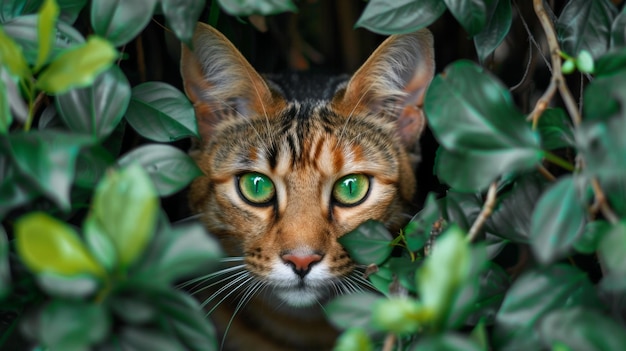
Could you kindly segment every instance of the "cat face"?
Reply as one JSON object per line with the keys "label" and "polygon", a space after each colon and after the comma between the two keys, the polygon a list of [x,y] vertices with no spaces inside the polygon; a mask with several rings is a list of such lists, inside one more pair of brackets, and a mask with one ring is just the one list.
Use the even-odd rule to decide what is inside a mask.
{"label": "cat face", "polygon": [[427,31],[389,38],[347,83],[340,86],[331,100],[288,101],[256,72],[226,38],[210,27],[199,24],[194,37],[194,52],[183,47],[182,70],[186,92],[194,104],[202,140],[191,153],[204,174],[192,183],[189,194],[191,208],[200,215],[209,231],[219,237],[227,253],[241,259],[241,273],[232,278],[241,280],[231,288],[247,284],[294,308],[313,305],[333,294],[355,290],[362,280],[354,271],[355,265],[337,239],[368,219],[382,221],[393,231],[398,230],[407,218],[403,213],[409,207],[415,188],[411,151],[425,123],[421,107],[424,92],[433,74],[432,39]]}

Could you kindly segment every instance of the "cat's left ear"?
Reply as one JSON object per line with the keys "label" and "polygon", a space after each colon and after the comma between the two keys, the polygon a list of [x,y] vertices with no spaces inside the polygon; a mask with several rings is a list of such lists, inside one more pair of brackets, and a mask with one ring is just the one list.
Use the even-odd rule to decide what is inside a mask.
{"label": "cat's left ear", "polygon": [[433,42],[432,34],[426,28],[413,33],[391,36],[384,41],[354,75],[350,80],[344,93],[337,95],[333,101],[334,107],[343,114],[349,115],[363,109],[379,113],[390,114],[397,119],[398,133],[405,145],[411,147],[416,143],[426,124],[426,120],[422,108],[425,92],[433,77],[435,68]]}

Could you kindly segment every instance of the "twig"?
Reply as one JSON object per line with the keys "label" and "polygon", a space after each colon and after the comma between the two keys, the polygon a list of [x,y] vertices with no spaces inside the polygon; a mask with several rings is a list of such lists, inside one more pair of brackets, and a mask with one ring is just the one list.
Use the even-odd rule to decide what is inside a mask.
{"label": "twig", "polygon": [[472,243],[476,238],[482,227],[486,221],[492,213],[495,206],[496,201],[497,187],[497,182],[494,181],[489,187],[486,200],[480,213],[477,218],[474,222],[468,234],[467,240]]}
{"label": "twig", "polygon": [[540,164],[538,167],[538,170],[541,175],[549,181],[553,182],[556,181],[557,178],[544,166]]}
{"label": "twig", "polygon": [[607,198],[601,187],[597,178],[592,178],[591,183],[595,196],[595,202],[594,207],[598,207],[603,215],[611,224],[615,224],[619,222],[619,218],[614,212],[611,208],[608,203]]}
{"label": "twig", "polygon": [[536,127],[539,118],[543,112],[547,107],[549,102],[554,96],[556,89],[558,89],[562,98],[566,108],[572,119],[574,126],[578,126],[582,120],[575,101],[569,89],[566,84],[562,73],[561,64],[560,49],[554,28],[552,22],[543,6],[543,0],[533,0],[534,10],[543,28],[550,52],[552,67],[552,78],[549,86],[537,103],[529,117],[533,122],[533,127]]}
{"label": "twig", "polygon": [[395,334],[391,333],[388,333],[385,338],[383,346],[382,351],[392,351],[395,343],[396,342],[396,338]]}

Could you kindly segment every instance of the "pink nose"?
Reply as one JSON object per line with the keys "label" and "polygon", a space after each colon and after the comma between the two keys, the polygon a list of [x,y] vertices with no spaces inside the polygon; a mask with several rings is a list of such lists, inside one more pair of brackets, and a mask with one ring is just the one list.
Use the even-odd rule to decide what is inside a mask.
{"label": "pink nose", "polygon": [[293,254],[285,254],[281,256],[282,261],[291,266],[295,273],[299,275],[302,279],[308,273],[313,265],[318,262],[322,260],[323,256],[318,254],[301,255]]}

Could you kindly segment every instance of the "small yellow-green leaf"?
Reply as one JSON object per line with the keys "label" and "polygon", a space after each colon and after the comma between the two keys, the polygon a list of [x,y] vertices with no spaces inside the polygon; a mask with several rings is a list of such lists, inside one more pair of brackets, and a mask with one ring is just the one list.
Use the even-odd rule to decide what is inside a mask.
{"label": "small yellow-green leaf", "polygon": [[415,333],[425,324],[432,320],[433,316],[432,311],[420,304],[418,301],[408,297],[394,297],[390,299],[381,299],[375,302],[372,308],[372,321],[374,325],[384,331],[402,335],[407,334]]}
{"label": "small yellow-green leaf", "polygon": [[86,43],[78,46],[63,53],[56,57],[52,62],[41,74],[36,84],[36,87],[48,93],[56,94],[64,92],[75,87],[83,87],[92,84],[98,74],[109,68],[112,63],[119,56],[117,52],[110,42],[97,36],[93,36],[88,39]]}
{"label": "small yellow-green leaf", "polygon": [[91,231],[99,230],[109,236],[117,253],[117,262],[121,268],[127,268],[142,254],[146,246],[152,237],[156,223],[159,203],[155,188],[146,172],[137,163],[126,168],[109,173],[98,185],[87,221],[91,227]]}
{"label": "small yellow-green leaf", "polygon": [[104,276],[104,270],[90,254],[74,230],[60,221],[44,213],[36,212],[21,217],[15,224],[17,252],[27,267],[35,273],[48,272],[68,276],[74,276],[84,274],[90,274],[96,276]]}
{"label": "small yellow-green leaf", "polygon": [[569,59],[565,60],[562,66],[562,72],[565,74],[569,74],[573,72],[575,68],[575,63],[573,59]]}
{"label": "small yellow-green leaf", "polygon": [[8,69],[9,73],[20,78],[26,78],[30,73],[29,67],[23,54],[22,49],[12,38],[7,35],[0,26],[0,64],[4,65]]}
{"label": "small yellow-green leaf", "polygon": [[594,69],[594,61],[593,57],[590,52],[586,50],[582,50],[578,55],[576,61],[576,65],[579,71],[583,73],[593,73]]}
{"label": "small yellow-green leaf", "polygon": [[366,331],[362,328],[354,327],[350,328],[341,334],[336,343],[332,351],[373,351],[374,347]]}
{"label": "small yellow-green leaf", "polygon": [[55,0],[45,0],[41,7],[39,12],[38,29],[38,41],[39,47],[36,64],[34,70],[37,71],[46,63],[54,45],[56,34],[55,25],[59,15],[60,11],[59,7]]}

